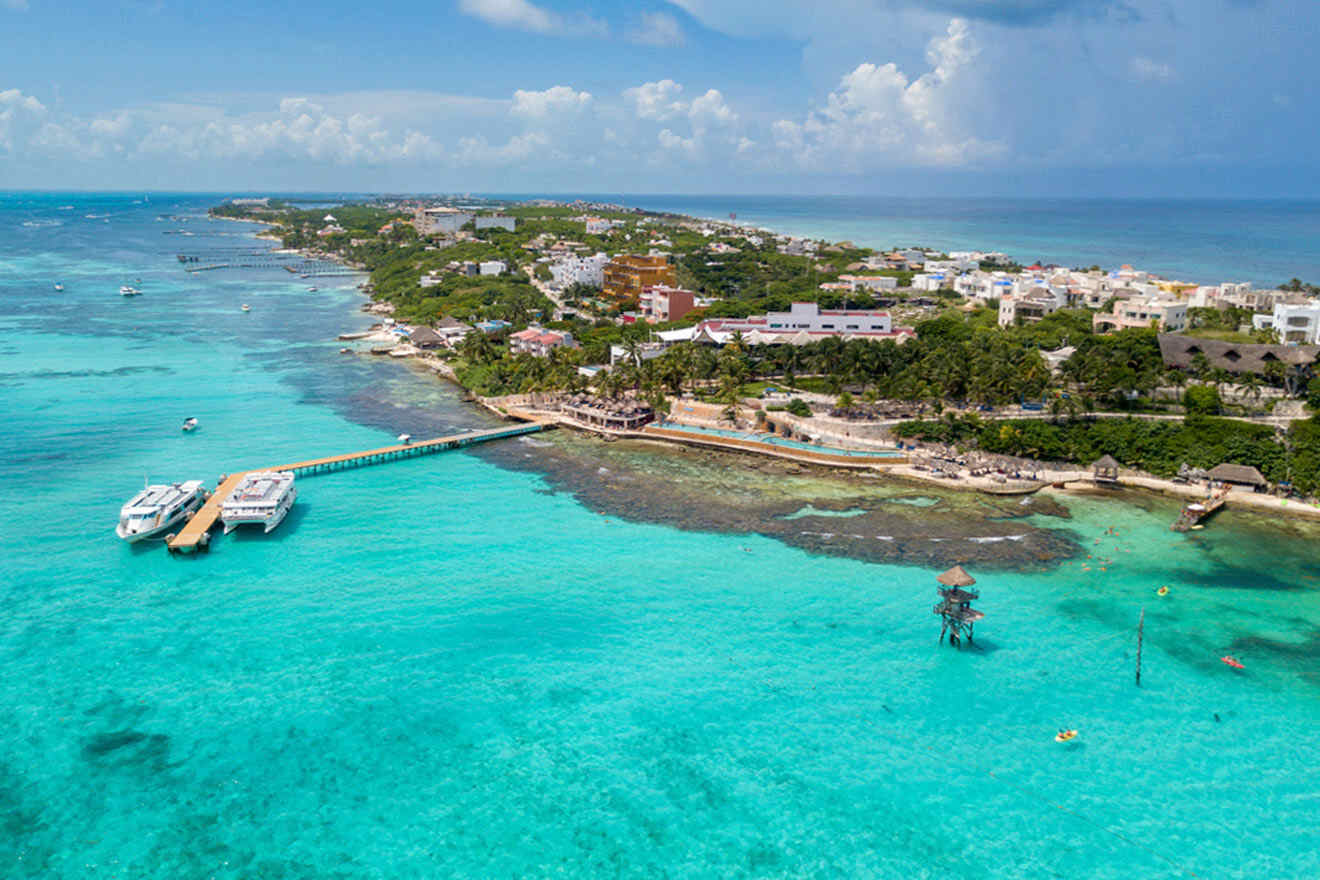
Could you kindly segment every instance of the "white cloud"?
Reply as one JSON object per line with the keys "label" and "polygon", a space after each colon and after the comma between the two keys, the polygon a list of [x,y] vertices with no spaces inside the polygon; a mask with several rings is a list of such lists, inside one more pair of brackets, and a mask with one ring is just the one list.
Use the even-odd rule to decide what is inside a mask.
{"label": "white cloud", "polygon": [[658,135],[658,140],[663,151],[670,153],[679,153],[689,158],[695,158],[699,152],[700,147],[698,141],[694,138],[684,138],[667,128],[660,131]]}
{"label": "white cloud", "polygon": [[802,123],[780,120],[771,128],[777,146],[806,168],[860,171],[878,162],[917,164],[956,165],[1000,153],[1002,145],[966,134],[962,108],[964,72],[973,65],[978,53],[966,21],[953,18],[944,34],[931,40],[926,55],[932,69],[912,82],[895,64],[863,63],[844,76],[821,110],[809,113]]}
{"label": "white cloud", "polygon": [[11,152],[17,149],[18,143],[28,137],[36,129],[47,114],[45,106],[34,97],[26,95],[17,89],[0,91],[0,150]]}
{"label": "white cloud", "polygon": [[1157,82],[1169,82],[1174,76],[1174,69],[1166,63],[1157,62],[1149,58],[1138,56],[1131,59],[1129,68],[1133,76],[1139,80]]}
{"label": "white cloud", "polygon": [[660,47],[675,47],[685,44],[685,35],[678,21],[673,15],[662,12],[642,12],[639,26],[629,32],[628,39],[636,43]]}
{"label": "white cloud", "polygon": [[587,108],[593,100],[592,95],[585,91],[579,92],[568,86],[558,85],[542,91],[515,90],[511,111],[513,115],[529,120],[537,121],[548,120],[560,120],[574,116]]}
{"label": "white cloud", "polygon": [[605,36],[609,31],[605,23],[584,15],[568,19],[525,0],[459,0],[459,8],[463,13],[480,19],[492,25],[545,34]]}
{"label": "white cloud", "polygon": [[455,157],[460,165],[507,165],[526,161],[534,155],[546,151],[550,145],[548,136],[541,132],[529,132],[513,136],[503,146],[491,146],[483,135],[461,138],[458,145],[458,150]]}
{"label": "white cloud", "polygon": [[659,81],[645,83],[640,86],[624,90],[623,97],[634,106],[637,118],[663,121],[686,112],[688,106],[678,98],[684,88],[670,78]]}
{"label": "white cloud", "polygon": [[704,94],[693,100],[689,108],[688,113],[694,127],[700,130],[710,126],[726,126],[736,122],[737,116],[725,101],[723,95],[718,90],[710,89]]}

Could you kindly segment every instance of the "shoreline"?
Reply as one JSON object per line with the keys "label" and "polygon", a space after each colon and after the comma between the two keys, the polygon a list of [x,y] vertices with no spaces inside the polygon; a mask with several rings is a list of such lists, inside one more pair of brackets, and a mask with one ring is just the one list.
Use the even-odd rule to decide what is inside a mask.
{"label": "shoreline", "polygon": [[[861,467],[921,485],[941,486],[961,491],[993,495],[1029,494],[1039,491],[1050,495],[1108,497],[1113,490],[1094,483],[1085,467],[1040,471],[1039,485],[1017,491],[1006,491],[1004,482],[960,472],[955,476],[936,476],[911,464],[906,458],[901,464],[868,464]],[[370,351],[370,355],[389,354],[393,359],[416,365],[449,381],[481,406],[501,418],[519,420],[523,418],[492,404],[493,399],[478,397],[462,383],[447,362],[407,345],[394,345],[389,352]],[[1301,520],[1320,520],[1320,500],[1309,503],[1235,488],[1230,493],[1229,502],[1259,512],[1270,512]],[[767,444],[725,443],[638,432],[634,439],[645,439],[656,443],[702,445],[753,456],[771,456],[823,467],[837,467],[807,454],[796,458],[791,450],[757,448]],[[1192,500],[1204,499],[1208,490],[1143,473],[1120,475],[1118,483],[1122,489],[1149,492],[1165,497]],[[355,286],[367,301],[358,312],[371,312],[376,302],[372,296],[369,271],[335,254],[326,254],[306,248],[286,248],[310,259],[327,259],[367,276],[367,281]],[[381,324],[366,331],[367,335],[351,334],[355,339],[338,341],[392,342],[397,340]],[[667,213],[689,221],[717,223],[776,234],[773,230],[728,220],[705,220],[695,216],[650,210],[650,213]],[[555,422],[582,432],[605,436],[615,433],[555,416]],[[268,221],[222,217],[237,222],[249,222],[269,227],[279,225]],[[817,455],[830,455],[830,447],[822,447]],[[858,470],[858,465],[841,464],[836,466]]]}
{"label": "shoreline", "polygon": [[[642,440],[658,444],[713,448],[736,454],[787,459],[803,465],[853,472],[868,471],[917,484],[1000,497],[1025,496],[1038,492],[1055,497],[1091,497],[1122,502],[1121,492],[1142,492],[1175,499],[1193,501],[1204,500],[1210,489],[1140,473],[1119,474],[1116,488],[1097,483],[1085,468],[1041,470],[1037,480],[999,481],[959,470],[956,476],[938,476],[911,463],[906,456],[895,456],[892,464],[862,455],[834,455],[830,447],[822,446],[817,450],[780,447],[741,438],[689,434],[651,424],[640,430],[612,430],[586,425],[552,410],[527,407],[526,395],[512,395],[499,398],[476,397],[476,403],[496,415],[509,420],[551,419],[561,426],[605,438]],[[1233,487],[1227,494],[1228,506],[1260,513],[1272,513],[1296,519],[1320,521],[1320,502],[1309,503]],[[469,393],[450,370],[433,368]],[[866,450],[847,450],[854,453]]]}

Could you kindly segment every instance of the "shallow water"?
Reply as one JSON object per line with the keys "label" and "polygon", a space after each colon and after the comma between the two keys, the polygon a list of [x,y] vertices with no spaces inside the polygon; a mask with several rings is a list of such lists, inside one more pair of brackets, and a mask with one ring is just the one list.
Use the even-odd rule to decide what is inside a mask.
{"label": "shallow water", "polygon": [[[1306,877],[1320,873],[1317,779],[1306,738],[1320,720],[1320,612],[1313,527],[1227,511],[1202,533],[1172,534],[1173,503],[1139,495],[1130,504],[1076,497],[1061,511],[851,477],[556,435],[300,480],[298,506],[274,535],[232,534],[195,560],[119,543],[111,533],[119,505],[150,477],[214,479],[220,472],[491,424],[448,386],[389,362],[339,355],[334,334],[366,326],[347,278],[312,294],[282,272],[182,274],[155,214],[199,212],[207,199],[134,206],[127,197],[9,197],[0,207],[0,385],[7,430],[0,434],[0,710],[0,876],[153,878],[541,876]],[[779,526],[842,533],[866,517],[774,518],[805,509],[867,512],[926,532],[871,544],[942,544],[951,563],[1027,541],[968,542],[1023,533],[1058,551],[1049,561],[973,564],[986,614],[972,651],[937,647],[934,568],[869,562],[764,534]],[[227,246],[245,227],[192,220],[191,249]],[[1136,617],[1146,609],[1142,688],[1133,686]],[[143,297],[119,298],[118,284],[141,276]],[[1082,731],[1072,746],[1052,742],[1062,725]],[[1237,673],[1218,661],[1230,652],[1247,665]],[[194,435],[177,429],[186,415],[202,419]]]}

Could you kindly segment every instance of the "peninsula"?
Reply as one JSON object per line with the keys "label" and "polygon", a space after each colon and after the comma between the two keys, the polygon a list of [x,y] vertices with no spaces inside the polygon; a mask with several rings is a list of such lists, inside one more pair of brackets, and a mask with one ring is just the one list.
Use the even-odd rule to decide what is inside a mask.
{"label": "peninsula", "polygon": [[1000,252],[943,252],[920,246],[883,250],[787,236],[743,225],[602,204],[406,198],[376,200],[308,211],[275,199],[232,200],[212,209],[213,216],[263,222],[281,246],[369,273],[370,310],[383,317],[366,350],[414,359],[452,378],[500,414],[548,419],[598,433],[737,449],[834,467],[868,467],[998,494],[1127,485],[1186,495],[1194,501],[1231,488],[1235,503],[1306,515],[1320,514],[1320,380],[1314,376],[1320,316],[1317,289],[1296,279],[1269,291],[1238,283],[1208,285],[1161,278],[1138,269],[1019,264]]}

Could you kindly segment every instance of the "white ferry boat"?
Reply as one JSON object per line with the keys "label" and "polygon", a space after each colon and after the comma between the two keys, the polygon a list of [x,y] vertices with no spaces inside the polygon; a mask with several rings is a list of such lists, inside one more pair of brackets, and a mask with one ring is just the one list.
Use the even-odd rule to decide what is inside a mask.
{"label": "white ferry boat", "polygon": [[222,505],[220,518],[226,534],[241,524],[262,524],[267,534],[281,523],[297,498],[293,472],[263,471],[247,473]]}
{"label": "white ferry boat", "polygon": [[166,485],[150,485],[145,488],[122,507],[116,534],[121,538],[131,543],[150,538],[162,536],[175,526],[183,523],[204,504],[207,496],[201,481],[196,480]]}

